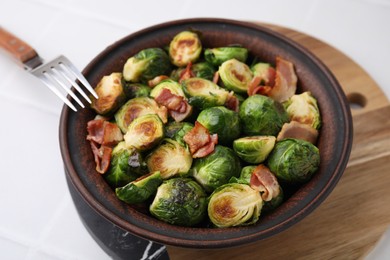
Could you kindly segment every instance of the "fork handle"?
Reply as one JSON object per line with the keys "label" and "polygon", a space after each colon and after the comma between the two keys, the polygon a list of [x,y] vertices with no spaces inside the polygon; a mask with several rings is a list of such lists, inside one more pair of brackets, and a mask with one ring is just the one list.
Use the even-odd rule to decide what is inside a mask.
{"label": "fork handle", "polygon": [[4,48],[7,51],[15,58],[21,62],[24,63],[38,55],[36,51],[29,45],[11,33],[5,30],[4,28],[0,27],[0,47]]}

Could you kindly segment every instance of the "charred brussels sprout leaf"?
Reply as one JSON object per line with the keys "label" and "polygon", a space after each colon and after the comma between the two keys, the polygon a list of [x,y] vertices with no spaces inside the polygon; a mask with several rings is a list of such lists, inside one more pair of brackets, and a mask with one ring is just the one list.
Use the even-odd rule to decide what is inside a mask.
{"label": "charred brussels sprout leaf", "polygon": [[156,145],[163,139],[164,135],[164,126],[162,122],[158,116],[153,114],[149,114],[136,118],[129,126],[127,132],[124,136],[124,139],[126,143],[126,147],[133,147],[140,151],[148,150],[152,148]]}
{"label": "charred brussels sprout leaf", "polygon": [[226,108],[222,106],[218,106],[205,109],[198,115],[197,120],[201,124],[208,129],[211,134],[218,134],[218,142],[223,145],[231,145],[232,141],[240,136],[240,123],[238,113]]}
{"label": "charred brussels sprout leaf", "polygon": [[216,145],[214,152],[202,158],[196,159],[193,164],[191,171],[192,175],[203,187],[207,192],[211,192],[221,185],[228,183],[232,176],[238,177],[240,173],[241,169],[240,162],[238,158],[234,153],[232,149],[220,145]]}
{"label": "charred brussels sprout leaf", "polygon": [[157,190],[158,186],[162,183],[162,179],[159,172],[151,173],[143,176],[133,181],[122,187],[116,188],[115,191],[118,198],[123,201],[130,204],[142,203],[152,196]]}
{"label": "charred brussels sprout leaf", "polygon": [[234,140],[233,144],[233,148],[236,154],[243,160],[249,163],[255,164],[263,162],[267,157],[272,150],[275,144],[276,138],[273,136],[251,136],[249,137],[244,137]]}
{"label": "charred brussels sprout leaf", "polygon": [[128,127],[133,120],[141,116],[149,114],[156,114],[159,116],[163,123],[167,122],[167,109],[158,105],[154,99],[147,97],[139,97],[131,99],[124,104],[115,114],[115,119],[117,124],[123,133],[127,132]]}
{"label": "charred brussels sprout leaf", "polygon": [[239,109],[239,115],[242,125],[242,129],[244,133],[250,136],[255,135],[271,135],[276,136],[279,132],[283,125],[285,123],[289,121],[288,115],[281,104],[268,97],[260,95],[254,95],[247,98],[241,105]]}
{"label": "charred brussels sprout leaf", "polygon": [[111,187],[119,187],[125,185],[130,182],[136,179],[141,175],[144,174],[147,169],[146,165],[143,160],[140,154],[134,149],[127,149],[125,146],[125,142],[119,142],[114,148],[111,155],[111,161],[110,166],[107,172],[103,175],[105,179]]}
{"label": "charred brussels sprout leaf", "polygon": [[183,139],[184,135],[191,130],[194,126],[192,123],[186,122],[172,122],[167,125],[166,125],[165,129],[166,137],[174,140],[178,142],[180,145],[185,146],[187,145],[185,141]]}
{"label": "charred brussels sprout leaf", "polygon": [[288,183],[300,183],[308,181],[317,170],[320,163],[320,156],[318,148],[314,145],[306,141],[295,139],[285,139],[276,143],[274,148],[268,158],[268,168],[274,173],[278,179]]}
{"label": "charred brussels sprout leaf", "polygon": [[220,66],[218,71],[221,79],[223,83],[226,88],[233,91],[237,93],[247,93],[249,85],[253,78],[253,74],[251,70],[248,65],[235,59],[230,60],[226,61]]}
{"label": "charred brussels sprout leaf", "polygon": [[183,175],[187,174],[191,167],[192,161],[192,157],[189,151],[185,147],[181,145],[177,142],[171,139],[166,138],[162,144],[161,144],[149,154],[147,158],[146,157],[148,167],[150,171],[160,171],[163,179],[167,179],[174,176],[179,175],[183,176]]}
{"label": "charred brussels sprout leaf", "polygon": [[256,223],[260,215],[263,203],[262,199],[259,192],[254,190],[249,186],[245,184],[235,183],[228,183],[217,188],[210,196],[208,207],[208,216],[213,224],[218,227],[226,227],[247,225]]}
{"label": "charred brussels sprout leaf", "polygon": [[247,59],[248,55],[248,50],[245,48],[236,46],[233,46],[229,47],[225,47],[209,48],[204,51],[204,55],[205,59],[208,63],[212,64],[215,66],[220,66],[222,63],[231,59],[235,59],[241,62],[245,63]]}
{"label": "charred brussels sprout leaf", "polygon": [[190,78],[185,80],[181,83],[183,87],[185,93],[189,98],[188,100],[190,104],[199,109],[204,109],[215,106],[220,106],[224,105],[229,95],[228,91],[220,87],[214,83],[212,81],[200,78]]}
{"label": "charred brussels sprout leaf", "polygon": [[202,49],[202,45],[200,40],[197,34],[193,32],[187,31],[182,31],[176,35],[170,43],[169,48],[169,56],[173,64],[179,67],[185,66],[189,63],[195,63],[199,57],[201,53]]}
{"label": "charred brussels sprout leaf", "polygon": [[126,81],[146,83],[149,80],[161,75],[169,75],[171,71],[171,65],[168,54],[164,50],[160,48],[150,48],[142,50],[127,60],[123,68],[123,76]]}
{"label": "charred brussels sprout leaf", "polygon": [[206,194],[200,185],[192,179],[186,178],[174,178],[165,181],[159,187],[156,195],[150,207],[151,214],[161,220],[175,225],[186,226],[193,226],[201,222],[206,215],[207,205],[207,199]]}
{"label": "charred brussels sprout leaf", "polygon": [[305,93],[294,95],[287,101],[283,104],[285,107],[288,114],[289,114],[290,120],[299,122],[305,124],[309,125],[315,129],[319,129],[321,125],[321,121],[320,112],[317,104],[317,100],[314,98],[310,92],[303,92]]}
{"label": "charred brussels sprout leaf", "polygon": [[99,97],[98,99],[92,98],[91,108],[95,110],[98,114],[103,115],[108,115],[115,112],[126,100],[126,95],[122,83],[122,73],[113,73],[103,77],[98,84],[95,89],[95,90]]}

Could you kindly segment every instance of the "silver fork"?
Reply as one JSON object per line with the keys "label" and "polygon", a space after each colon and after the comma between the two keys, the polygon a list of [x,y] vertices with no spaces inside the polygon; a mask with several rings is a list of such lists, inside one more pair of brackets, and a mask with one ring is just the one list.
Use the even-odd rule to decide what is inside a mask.
{"label": "silver fork", "polygon": [[[81,100],[74,93],[71,88],[72,86],[86,100],[91,104],[91,100],[82,88],[83,86],[98,100],[98,96],[94,90],[85,78],[80,72],[65,56],[61,55],[50,62],[44,63],[42,59],[34,49],[29,45],[11,33],[0,27],[0,46],[10,53],[16,59],[23,64],[24,68],[38,78],[66,104],[73,110],[77,111],[76,107],[72,104],[68,98],[63,94],[66,93],[83,108],[85,107]],[[60,90],[63,89],[63,93]]]}

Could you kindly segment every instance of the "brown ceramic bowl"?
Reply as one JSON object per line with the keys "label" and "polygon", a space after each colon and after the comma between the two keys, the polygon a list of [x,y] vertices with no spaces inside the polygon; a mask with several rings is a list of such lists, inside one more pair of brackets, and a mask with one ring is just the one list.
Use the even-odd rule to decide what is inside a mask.
{"label": "brown ceramic bowl", "polygon": [[248,48],[251,54],[258,57],[262,60],[274,63],[275,57],[279,55],[294,63],[299,80],[298,92],[311,91],[318,101],[322,116],[322,125],[318,142],[321,159],[320,168],[311,180],[289,195],[287,200],[271,214],[262,217],[257,224],[251,226],[217,229],[219,228],[186,227],[174,226],[158,220],[118,200],[113,191],[99,174],[95,170],[95,165],[90,145],[86,139],[86,123],[95,117],[93,110],[85,109],[76,113],[64,105],[60,122],[60,147],[69,184],[83,197],[88,205],[113,224],[135,235],[164,244],[186,247],[201,248],[217,248],[234,246],[259,240],[281,232],[301,220],[321,204],[333,189],[342,175],[350,154],[352,142],[352,122],[348,102],[338,82],[324,64],[303,47],[283,36],[270,30],[254,24],[224,19],[188,19],[164,23],[134,33],[114,43],[97,56],[83,71],[86,77],[93,86],[97,84],[101,77],[115,71],[121,71],[126,59],[144,48],[166,46],[176,33],[190,29],[202,32],[202,42],[205,47],[215,47],[233,44],[240,44]]}

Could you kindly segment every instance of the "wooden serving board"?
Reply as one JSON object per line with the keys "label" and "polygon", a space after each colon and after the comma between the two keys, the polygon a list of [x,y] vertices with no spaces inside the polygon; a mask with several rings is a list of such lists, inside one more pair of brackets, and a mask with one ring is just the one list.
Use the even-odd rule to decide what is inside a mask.
{"label": "wooden serving board", "polygon": [[239,247],[207,250],[180,248],[168,246],[167,249],[171,260],[210,259],[216,260],[237,259],[356,259],[362,258],[370,251],[387,228],[390,228],[390,104],[383,92],[367,73],[353,61],[339,51],[323,42],[302,33],[273,25],[261,24],[287,36],[309,49],[329,67],[339,81],[351,103],[355,104],[352,109],[354,128],[353,148],[347,168],[338,184],[330,195],[317,209],[304,219],[292,227],[270,238]]}

